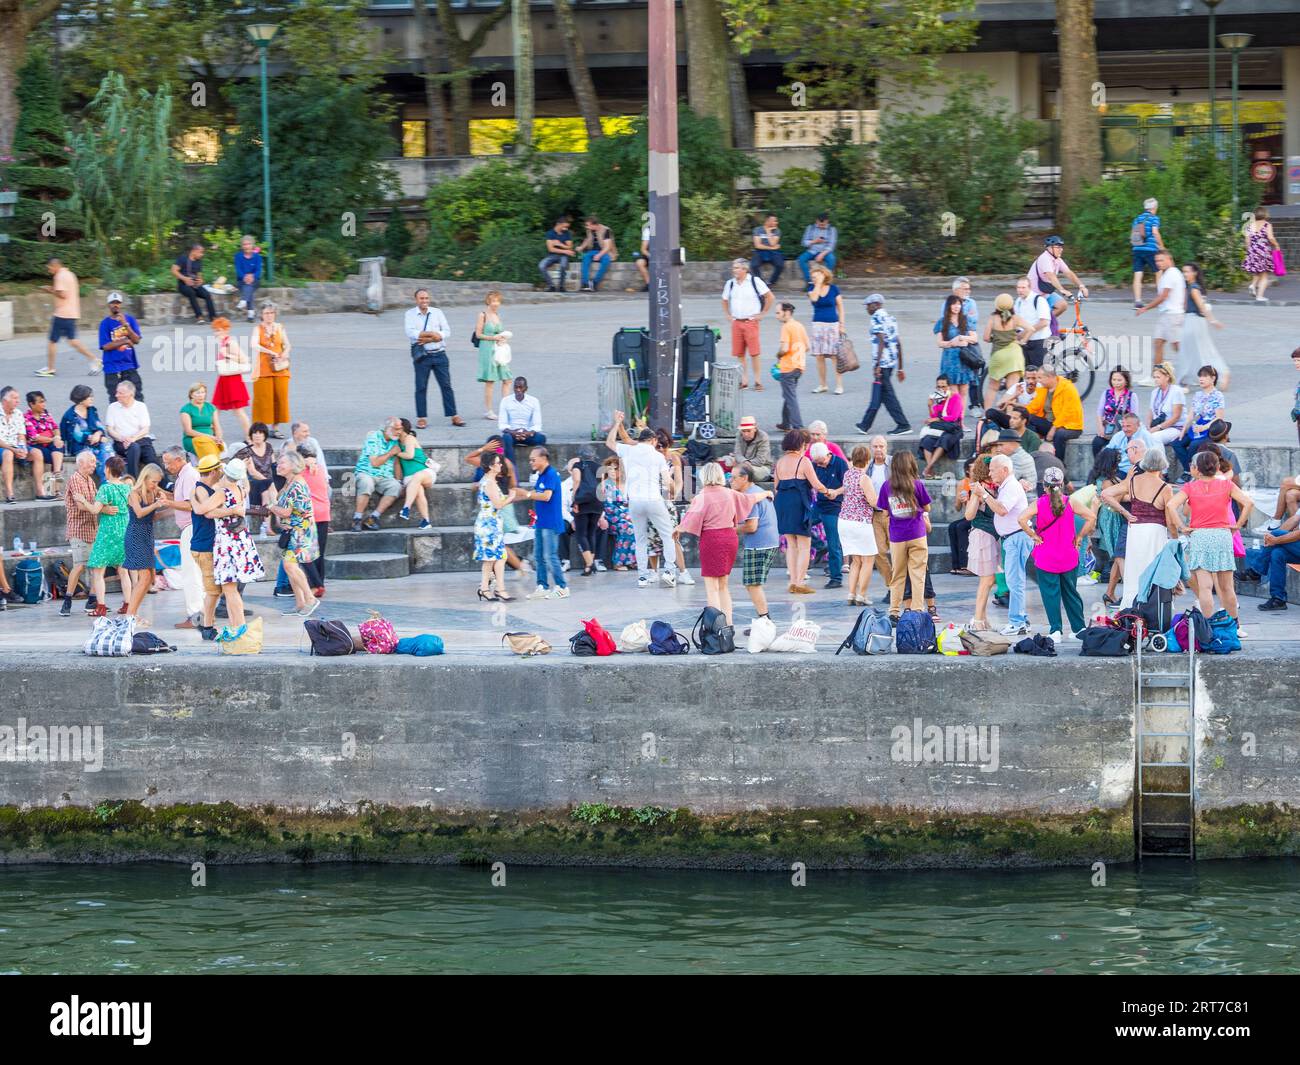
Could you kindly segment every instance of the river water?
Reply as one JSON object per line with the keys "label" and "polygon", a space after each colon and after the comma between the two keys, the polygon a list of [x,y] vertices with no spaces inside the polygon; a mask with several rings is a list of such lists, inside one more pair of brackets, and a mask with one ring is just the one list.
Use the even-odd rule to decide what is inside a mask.
{"label": "river water", "polygon": [[208,866],[206,887],[195,887],[185,865],[51,866],[0,867],[0,973],[404,973],[408,972],[651,973],[1300,973],[1300,860],[1109,867],[1102,887],[1088,868],[1043,871],[840,873],[808,872],[806,887],[792,886],[792,874],[508,867],[503,886],[493,886],[490,870],[418,866]]}

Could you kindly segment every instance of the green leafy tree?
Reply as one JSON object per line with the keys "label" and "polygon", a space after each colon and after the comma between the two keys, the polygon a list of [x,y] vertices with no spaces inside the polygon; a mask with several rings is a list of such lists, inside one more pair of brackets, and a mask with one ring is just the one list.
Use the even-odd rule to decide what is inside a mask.
{"label": "green leafy tree", "polygon": [[394,205],[389,214],[384,233],[384,252],[390,260],[395,262],[405,258],[411,253],[413,242],[411,232],[399,207]]}
{"label": "green leafy tree", "polygon": [[61,6],[62,0],[0,0],[0,161],[10,156],[18,120],[20,105],[18,95],[20,73],[26,61],[29,36]]}
{"label": "green leafy tree", "polygon": [[0,279],[44,277],[46,260],[56,255],[78,274],[94,274],[98,264],[98,251],[83,239],[86,224],[71,200],[74,184],[66,127],[59,103],[59,88],[44,51],[32,51],[21,70],[17,92],[20,114],[13,141],[13,156],[0,161],[0,190],[18,192],[13,218],[4,220],[4,230],[11,240],[0,248]]}
{"label": "green leafy tree", "polygon": [[977,23],[973,17],[974,0],[823,0],[814,7],[766,0],[721,0],[739,50],[744,54],[759,46],[789,58],[785,68],[787,77],[806,85],[808,103],[834,107],[863,108],[873,96],[876,79],[883,75],[903,84],[920,84],[933,81],[937,73],[936,56],[968,47],[976,38]]}

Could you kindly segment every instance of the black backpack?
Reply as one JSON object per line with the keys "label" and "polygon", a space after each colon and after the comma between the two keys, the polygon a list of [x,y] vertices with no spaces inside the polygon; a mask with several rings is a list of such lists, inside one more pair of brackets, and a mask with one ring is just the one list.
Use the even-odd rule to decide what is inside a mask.
{"label": "black backpack", "polygon": [[1084,656],[1097,657],[1121,657],[1133,653],[1134,643],[1132,635],[1126,628],[1109,626],[1090,626],[1080,635],[1081,647],[1080,654]]}
{"label": "black backpack", "polygon": [[308,619],[303,623],[311,645],[310,654],[321,656],[334,656],[349,655],[355,652],[354,641],[349,629],[343,622],[335,620]]}
{"label": "black backpack", "polygon": [[1022,639],[1014,645],[1013,650],[1017,653],[1040,657],[1056,657],[1057,653],[1054,642],[1046,636],[1041,634],[1035,634]]}
{"label": "black backpack", "polygon": [[1134,603],[1131,609],[1134,616],[1141,619],[1147,634],[1164,633],[1173,626],[1173,594],[1172,589],[1165,588],[1153,583],[1145,600],[1140,603]]}
{"label": "black backpack", "polygon": [[597,648],[594,638],[585,630],[576,634],[570,638],[571,652],[574,656],[589,657],[597,657]]}
{"label": "black backpack", "polygon": [[154,654],[174,652],[178,649],[174,646],[169,645],[160,637],[153,632],[145,630],[136,632],[133,637],[131,654],[136,655]]}
{"label": "black backpack", "polygon": [[692,632],[692,641],[702,654],[711,655],[731,653],[735,652],[734,627],[726,623],[725,615],[715,607],[705,607],[694,626]]}

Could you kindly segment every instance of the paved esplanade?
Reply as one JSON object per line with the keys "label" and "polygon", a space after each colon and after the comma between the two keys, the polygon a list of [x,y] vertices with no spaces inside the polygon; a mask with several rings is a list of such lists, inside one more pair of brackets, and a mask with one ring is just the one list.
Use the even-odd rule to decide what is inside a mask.
{"label": "paved esplanade", "polygon": [[[290,397],[294,417],[308,420],[323,445],[356,446],[389,413],[414,418],[411,367],[399,309],[377,316],[358,313],[285,316],[294,349],[294,374]],[[645,297],[616,298],[574,295],[547,304],[504,304],[504,325],[513,332],[514,372],[529,377],[531,393],[541,401],[546,434],[565,439],[588,436],[596,420],[596,367],[610,362],[611,337],[619,327],[646,325]],[[1214,312],[1226,327],[1211,333],[1234,373],[1226,399],[1234,443],[1291,444],[1296,440],[1289,416],[1295,377],[1288,354],[1300,343],[1300,310],[1293,306],[1263,306],[1218,300]],[[914,429],[925,422],[924,404],[938,369],[940,354],[931,331],[942,305],[942,295],[888,296],[887,308],[897,317],[904,345],[907,380],[897,389]],[[466,428],[453,430],[442,416],[436,383],[430,382],[430,429],[422,435],[428,442],[482,440],[490,425],[484,418],[482,386],[475,380],[478,354],[468,345],[478,306],[448,307],[453,381]],[[62,414],[72,385],[86,380],[84,359],[67,349],[60,350],[58,378],[41,380],[31,372],[44,363],[44,335],[27,334],[0,346],[0,384],[45,391],[56,414]],[[170,443],[180,438],[176,415],[195,379],[215,386],[216,373],[154,368],[154,340],[182,327],[145,327],[141,361],[147,399],[160,440]],[[850,438],[870,396],[870,373],[864,368],[845,377],[845,395],[810,394],[818,382],[811,356],[799,390],[804,418],[827,420],[832,436]],[[1135,318],[1131,302],[1109,298],[1085,304],[1086,320],[1095,334],[1128,338],[1129,349],[1149,355],[1155,312]],[[779,326],[770,314],[762,322],[765,390],[743,393],[742,413],[753,413],[769,433],[780,417],[780,390],[767,374],[774,359]],[[863,284],[852,280],[845,298],[849,330],[864,364],[869,350]],[[683,323],[726,326],[718,298],[691,296],[683,300]],[[990,312],[998,289],[983,285],[974,292],[983,316]],[[1086,406],[1086,437],[1094,431],[1095,388]],[[90,335],[98,308],[86,305],[81,331]],[[810,319],[805,299],[789,294],[801,321]],[[101,415],[106,407],[102,378],[93,379]],[[891,421],[882,409],[875,428],[887,432]],[[206,327],[185,326],[182,333],[212,335]],[[730,354],[729,332],[724,328],[720,351]],[[228,438],[238,424],[227,414],[224,427]],[[247,337],[245,323],[236,323],[236,336]],[[1141,389],[1144,412],[1148,389]]]}

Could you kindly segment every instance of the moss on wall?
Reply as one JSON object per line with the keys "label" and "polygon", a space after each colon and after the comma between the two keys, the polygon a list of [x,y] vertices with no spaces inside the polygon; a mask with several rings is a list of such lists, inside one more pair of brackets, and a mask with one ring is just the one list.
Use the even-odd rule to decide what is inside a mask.
{"label": "moss on wall", "polygon": [[1300,855],[1300,811],[1286,804],[1270,803],[1264,804],[1246,804],[1214,810],[1201,810],[1198,816],[1196,850],[1199,858],[1232,858]]}

